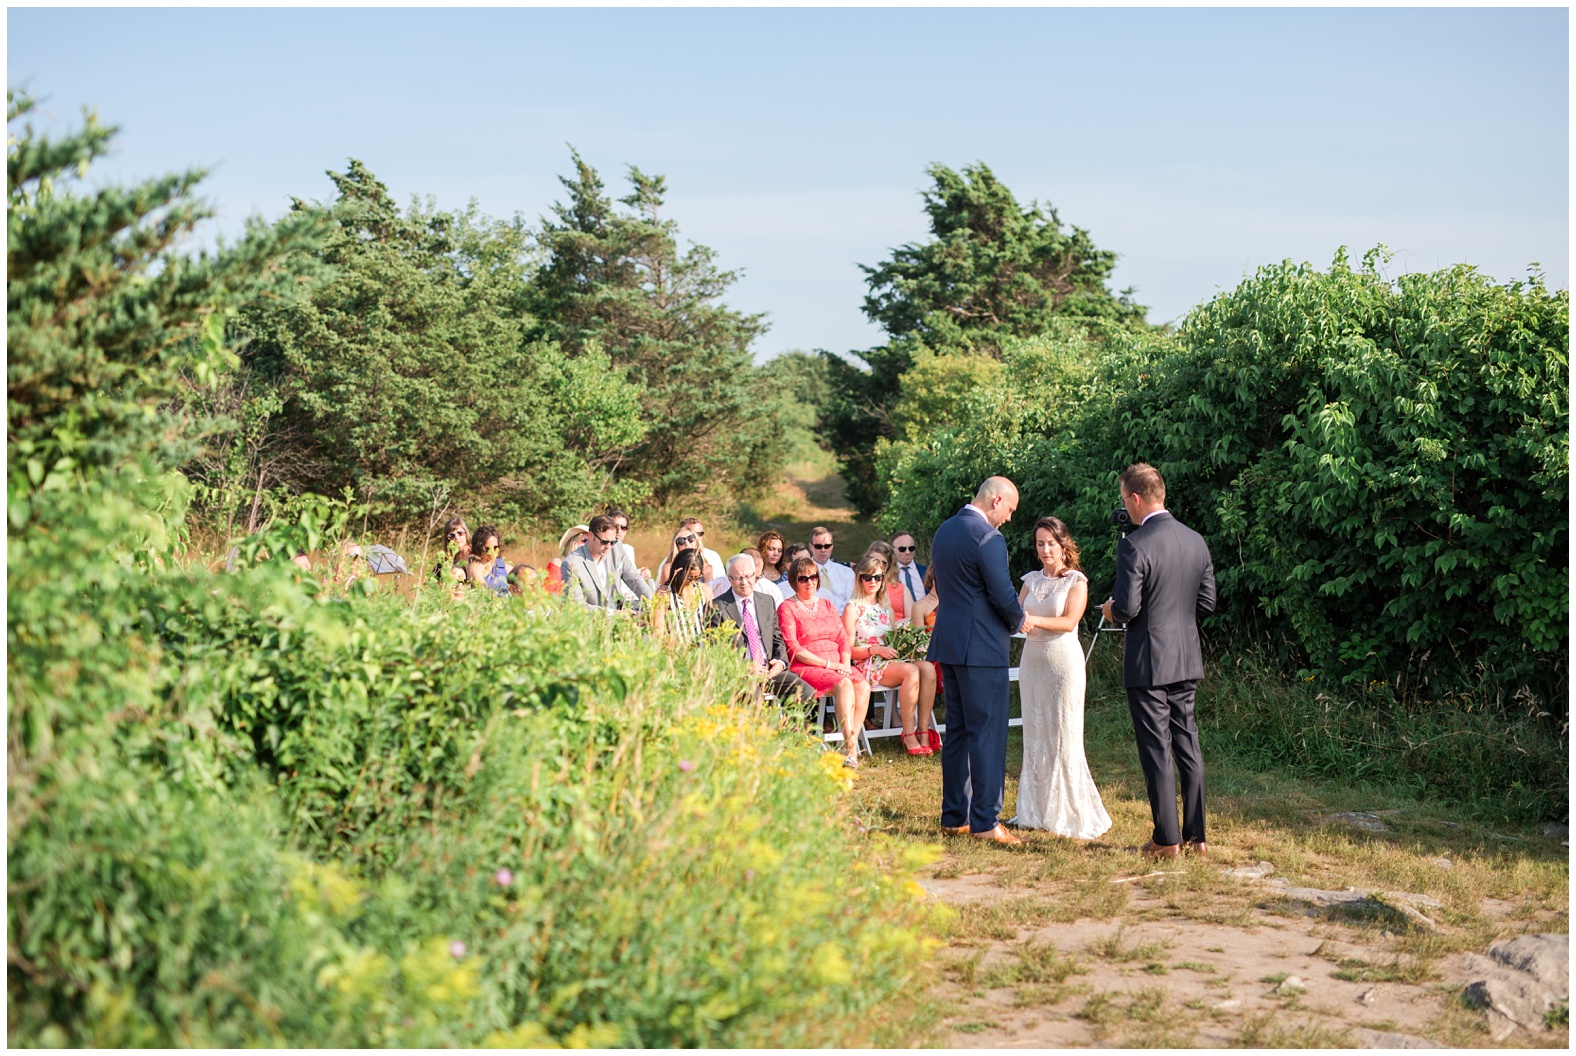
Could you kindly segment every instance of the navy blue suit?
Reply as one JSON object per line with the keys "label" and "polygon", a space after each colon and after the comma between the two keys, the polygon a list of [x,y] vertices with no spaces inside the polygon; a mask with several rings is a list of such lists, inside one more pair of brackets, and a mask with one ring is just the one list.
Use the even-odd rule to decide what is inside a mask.
{"label": "navy blue suit", "polygon": [[916,601],[925,595],[925,589],[923,585],[927,566],[915,561],[905,568],[902,564],[898,566],[898,579],[908,588],[910,593]]}
{"label": "navy blue suit", "polygon": [[1025,616],[1010,576],[1005,540],[977,508],[966,507],[942,524],[931,545],[932,568],[939,604],[926,658],[942,666],[947,732],[942,751],[943,794],[941,824],[952,828],[967,824],[972,832],[989,832],[996,827],[1004,796],[1009,702],[1009,640],[1021,627]]}

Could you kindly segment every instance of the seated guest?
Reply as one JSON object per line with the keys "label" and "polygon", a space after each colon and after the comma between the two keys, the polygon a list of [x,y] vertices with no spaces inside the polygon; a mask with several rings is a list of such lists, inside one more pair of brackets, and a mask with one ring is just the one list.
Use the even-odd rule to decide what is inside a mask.
{"label": "seated guest", "polygon": [[863,555],[856,567],[853,595],[843,614],[843,623],[852,640],[851,656],[857,669],[866,677],[865,695],[877,687],[898,688],[903,743],[910,755],[931,755],[931,750],[916,729],[916,710],[919,730],[928,729],[934,702],[934,673],[922,678],[920,663],[900,660],[897,653],[885,643],[884,638],[895,622],[885,583],[885,564],[877,553]]}
{"label": "seated guest", "polygon": [[758,588],[758,558],[742,552],[727,561],[729,589],[714,599],[708,611],[708,625],[716,627],[727,623],[740,629],[735,642],[743,650],[774,695],[783,701],[792,695],[805,704],[813,703],[816,694],[809,684],[788,670],[788,653],[776,613],[776,605],[767,603],[772,596]]}
{"label": "seated guest", "polygon": [[777,614],[790,660],[790,670],[812,686],[818,695],[832,694],[843,743],[846,767],[859,766],[858,732],[863,728],[868,694],[861,707],[855,686],[865,680],[851,665],[849,639],[841,619],[828,600],[817,596],[820,585],[819,568],[812,558],[800,557],[789,567],[796,594],[779,608]]}
{"label": "seated guest", "polygon": [[899,532],[891,538],[891,546],[896,555],[898,577],[903,583],[911,599],[917,600],[924,592],[923,584],[927,566],[916,561],[917,545],[911,533]]}
{"label": "seated guest", "polygon": [[508,565],[501,555],[501,539],[497,529],[490,525],[482,525],[474,536],[470,559],[467,565],[467,580],[473,584],[482,583],[499,596],[507,596],[509,592],[507,580],[509,572]]}
{"label": "seated guest", "polygon": [[914,599],[899,581],[895,553],[890,545],[881,540],[875,540],[867,549],[866,554],[879,556],[883,563],[884,578],[882,590],[894,615],[895,621],[906,622],[908,610],[911,606]]}
{"label": "seated guest", "polygon": [[619,507],[610,504],[604,511],[606,515],[612,517],[615,522],[615,534],[619,542],[619,546],[631,567],[635,567],[641,576],[649,581],[652,577],[649,568],[639,566],[632,546],[624,541],[630,527],[630,519],[628,514]]}
{"label": "seated guest", "polygon": [[832,560],[833,540],[832,533],[824,527],[817,526],[812,530],[810,541],[811,556],[816,563],[821,585],[820,596],[830,601],[835,611],[840,614],[847,603],[853,587],[853,571],[846,565]]}
{"label": "seated guest", "polygon": [[455,517],[447,521],[444,527],[445,556],[440,557],[434,566],[434,579],[445,584],[466,579],[465,570],[470,560],[470,534],[462,518]]}
{"label": "seated guest", "polygon": [[784,577],[781,586],[786,598],[791,597],[794,592],[794,587],[788,576],[788,571],[791,567],[793,562],[802,556],[810,557],[810,551],[807,545],[800,543],[793,543],[786,546],[782,562]]}
{"label": "seated guest", "polygon": [[587,542],[569,554],[563,561],[564,596],[570,600],[583,602],[589,607],[611,611],[638,607],[641,601],[653,595],[650,586],[627,561],[618,547],[611,516],[599,515],[591,519]]}
{"label": "seated guest", "polygon": [[786,544],[782,536],[774,530],[768,530],[760,535],[755,545],[763,560],[763,569],[761,580],[782,587],[784,595],[792,593],[791,587],[786,584],[787,573]]}
{"label": "seated guest", "polygon": [[520,596],[527,590],[539,585],[540,579],[538,570],[530,564],[523,563],[515,566],[511,571],[508,578],[508,592],[514,596]]}
{"label": "seated guest", "polygon": [[564,581],[562,571],[562,561],[576,548],[584,545],[591,529],[586,525],[577,524],[563,534],[558,545],[558,556],[548,561],[544,586],[549,594],[558,595],[562,593]]}
{"label": "seated guest", "polygon": [[[657,578],[659,582],[666,582],[672,561],[680,551],[688,549],[701,550],[700,538],[692,529],[685,527],[680,527],[675,533],[671,541],[668,556],[660,563]],[[716,577],[706,577],[711,579]]]}
{"label": "seated guest", "polygon": [[705,575],[708,580],[725,576],[722,560],[719,554],[715,551],[706,547],[704,540],[706,534],[702,520],[695,517],[686,517],[681,522],[680,529],[692,529],[698,540],[698,546],[705,561]]}
{"label": "seated guest", "polygon": [[[763,559],[760,551],[753,548],[746,548],[740,553],[751,558],[757,571],[757,578],[754,587],[756,591],[770,595],[776,608],[784,599],[777,587],[762,578]],[[719,598],[731,587],[732,572],[729,576],[719,581],[714,581],[709,585],[713,598]]]}
{"label": "seated guest", "polygon": [[703,635],[707,619],[706,609],[711,595],[703,584],[703,561],[697,549],[687,549],[679,552],[673,560],[668,580],[657,589],[651,604],[652,626],[659,637],[672,644],[695,644]]}

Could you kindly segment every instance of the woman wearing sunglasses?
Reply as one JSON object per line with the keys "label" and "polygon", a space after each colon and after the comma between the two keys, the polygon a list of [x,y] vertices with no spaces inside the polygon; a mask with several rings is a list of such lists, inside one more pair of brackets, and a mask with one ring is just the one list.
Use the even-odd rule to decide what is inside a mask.
{"label": "woman wearing sunglasses", "polygon": [[[674,560],[681,551],[693,550],[700,554],[700,537],[690,527],[681,527],[675,533],[672,539],[668,556],[664,559],[659,567],[657,579],[659,583],[666,583],[670,577],[670,573]],[[705,567],[702,563],[702,573],[704,577]]]}
{"label": "woman wearing sunglasses", "polygon": [[[920,663],[899,660],[897,652],[882,641],[894,623],[894,614],[888,593],[886,562],[877,553],[867,553],[856,566],[852,596],[843,613],[843,624],[852,641],[851,656],[866,682],[855,690],[863,692],[868,710],[868,696],[875,687],[898,688],[903,745],[911,756],[927,756],[934,753],[919,730],[928,730],[934,703],[934,678],[922,678]],[[921,723],[916,729],[916,709]]]}
{"label": "woman wearing sunglasses", "polygon": [[818,567],[812,558],[800,557],[790,565],[789,578],[794,594],[777,609],[777,616],[790,659],[790,670],[812,686],[818,696],[832,695],[839,728],[842,733],[846,767],[859,766],[859,735],[868,705],[868,686],[862,694],[857,691],[865,679],[851,664],[849,635],[830,601],[816,596],[820,583]]}
{"label": "woman wearing sunglasses", "polygon": [[467,577],[467,567],[471,559],[470,534],[462,518],[455,517],[447,521],[444,527],[444,544],[446,557],[441,557],[435,562],[433,570],[434,578],[441,584],[447,585],[465,581]]}
{"label": "woman wearing sunglasses", "polygon": [[482,525],[474,536],[470,559],[467,565],[467,580],[472,584],[483,583],[498,596],[509,595],[508,582],[509,568],[501,553],[501,538],[496,528],[490,525]]}

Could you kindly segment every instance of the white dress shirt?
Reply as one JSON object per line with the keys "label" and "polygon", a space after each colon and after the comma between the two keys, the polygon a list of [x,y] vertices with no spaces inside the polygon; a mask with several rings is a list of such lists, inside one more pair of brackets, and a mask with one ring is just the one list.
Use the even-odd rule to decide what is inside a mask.
{"label": "white dress shirt", "polygon": [[851,596],[854,584],[854,572],[850,567],[829,559],[825,564],[817,563],[816,567],[821,577],[820,588],[817,592],[817,596],[826,598],[833,603],[834,611],[840,616]]}

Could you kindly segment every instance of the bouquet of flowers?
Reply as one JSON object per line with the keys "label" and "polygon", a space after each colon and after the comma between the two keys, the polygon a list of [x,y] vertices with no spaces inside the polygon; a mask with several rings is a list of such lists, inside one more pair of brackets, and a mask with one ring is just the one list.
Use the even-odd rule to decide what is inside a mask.
{"label": "bouquet of flowers", "polygon": [[907,625],[899,625],[888,630],[883,639],[884,644],[896,651],[898,660],[911,661],[924,658],[930,638],[930,630]]}

